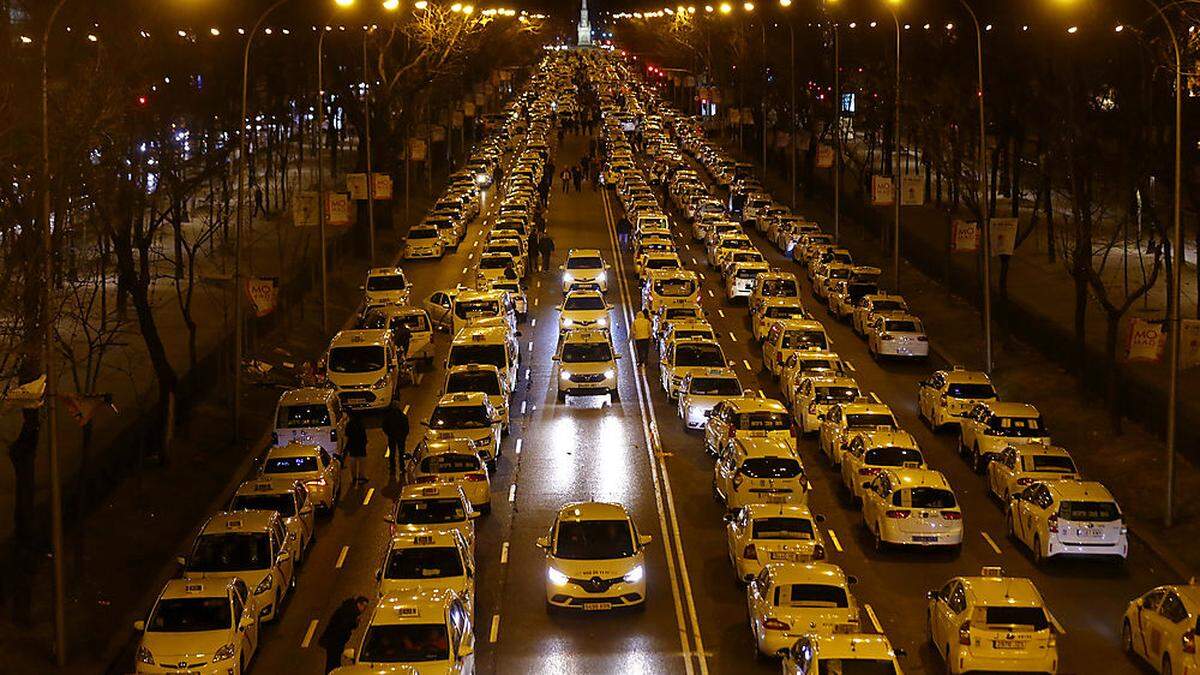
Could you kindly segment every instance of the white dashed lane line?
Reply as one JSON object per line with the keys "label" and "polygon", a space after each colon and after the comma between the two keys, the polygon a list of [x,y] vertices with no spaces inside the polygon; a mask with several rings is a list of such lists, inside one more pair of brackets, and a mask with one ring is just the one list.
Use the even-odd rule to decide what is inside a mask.
{"label": "white dashed lane line", "polygon": [[750,363],[748,362],[749,361],[744,359],[743,362],[744,367],[748,370],[751,371],[753,370]]}
{"label": "white dashed lane line", "polygon": [[338,569],[342,568],[344,564],[349,551],[349,546],[345,544],[342,548],[335,564],[335,568]]}
{"label": "white dashed lane line", "polygon": [[729,335],[732,341],[736,343],[738,340],[735,334],[731,331],[730,330]]}
{"label": "white dashed lane line", "polygon": [[497,640],[500,621],[500,614],[495,614],[492,618],[489,636],[489,642],[494,644]]}
{"label": "white dashed lane line", "polygon": [[522,450],[523,439],[517,439],[515,443],[515,454],[520,454]]}
{"label": "white dashed lane line", "polygon": [[707,292],[710,297],[711,298],[716,297],[711,289],[707,289]]}
{"label": "white dashed lane line", "polygon": [[500,558],[500,564],[507,564],[509,551],[509,542],[505,541],[507,542],[503,542],[502,547]]}
{"label": "white dashed lane line", "polygon": [[874,629],[877,634],[883,634],[883,629],[873,609],[870,604],[865,604],[864,607]]}
{"label": "white dashed lane line", "polygon": [[725,314],[722,309],[718,309],[718,314],[723,318],[725,318]]}
{"label": "white dashed lane line", "polygon": [[517,487],[515,483],[510,486],[508,501],[511,503],[515,501],[515,496]]}
{"label": "white dashed lane line", "polygon": [[874,402],[878,404],[881,403],[881,400],[875,392],[871,392],[870,396]]}
{"label": "white dashed lane line", "polygon": [[986,531],[981,531],[982,537],[997,555],[1002,554],[1002,551],[996,543],[990,536]]}
{"label": "white dashed lane line", "polygon": [[319,621],[318,619],[312,619],[308,627],[301,644],[301,648],[308,648],[314,636],[316,628],[317,628]]}
{"label": "white dashed lane line", "polygon": [[829,538],[835,550],[840,553],[843,549],[839,540],[836,534],[833,529],[828,529],[827,532]]}
{"label": "white dashed lane line", "polygon": [[855,373],[856,369],[851,361],[845,361],[845,364],[848,370]]}
{"label": "white dashed lane line", "polygon": [[375,492],[375,488],[371,487],[373,488],[369,488],[362,502],[363,506],[368,506]]}

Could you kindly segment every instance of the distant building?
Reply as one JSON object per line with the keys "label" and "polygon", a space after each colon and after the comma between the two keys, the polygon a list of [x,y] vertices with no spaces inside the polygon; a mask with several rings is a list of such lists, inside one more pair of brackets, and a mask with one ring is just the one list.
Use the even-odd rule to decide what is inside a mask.
{"label": "distant building", "polygon": [[592,46],[592,37],[587,5],[587,0],[583,0],[577,29],[578,35],[578,39],[577,43],[579,47],[588,47]]}

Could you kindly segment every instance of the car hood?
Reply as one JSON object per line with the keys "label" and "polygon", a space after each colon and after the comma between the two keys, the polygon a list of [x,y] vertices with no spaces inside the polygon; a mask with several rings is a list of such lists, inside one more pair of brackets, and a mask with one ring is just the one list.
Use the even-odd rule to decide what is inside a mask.
{"label": "car hood", "polygon": [[547,556],[547,564],[551,567],[572,578],[589,579],[593,577],[612,578],[623,576],[628,573],[643,562],[644,554],[639,554],[626,558],[603,560],[574,560],[558,558],[551,556]]}
{"label": "car hood", "polygon": [[231,633],[229,629],[221,630],[177,633],[171,632],[156,632],[148,631],[143,634],[141,645],[150,651],[158,665],[173,666],[180,663],[190,664],[200,662],[208,663],[216,651],[230,641]]}
{"label": "car hood", "polygon": [[386,369],[381,369],[376,371],[347,373],[338,373],[331,371],[327,371],[327,377],[332,384],[339,388],[352,387],[368,387],[372,385],[386,374]]}

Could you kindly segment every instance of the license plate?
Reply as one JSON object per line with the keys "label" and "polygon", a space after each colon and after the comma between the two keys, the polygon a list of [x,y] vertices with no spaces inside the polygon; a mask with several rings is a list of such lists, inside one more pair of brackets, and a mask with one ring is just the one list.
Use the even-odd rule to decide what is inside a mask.
{"label": "license plate", "polygon": [[1026,644],[1025,641],[1013,640],[993,640],[993,646],[997,649],[1008,649],[1012,650],[1019,649],[1024,649]]}
{"label": "license plate", "polygon": [[611,603],[603,602],[589,602],[582,605],[583,609],[589,611],[601,611],[611,609]]}
{"label": "license plate", "polygon": [[1077,535],[1083,537],[1090,537],[1097,538],[1103,536],[1103,531],[1096,529],[1077,529]]}
{"label": "license plate", "polygon": [[912,538],[914,542],[937,542],[937,535],[914,535]]}
{"label": "license plate", "polygon": [[770,553],[770,559],[778,561],[798,561],[799,556],[796,552],[786,551],[775,551]]}

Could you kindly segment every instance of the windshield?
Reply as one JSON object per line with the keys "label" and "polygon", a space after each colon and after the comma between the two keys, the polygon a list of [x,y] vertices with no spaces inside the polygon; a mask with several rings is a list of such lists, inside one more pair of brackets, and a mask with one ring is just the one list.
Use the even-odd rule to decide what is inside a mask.
{"label": "windshield", "polygon": [[753,279],[758,275],[766,272],[766,269],[756,268],[741,268],[735,274],[736,278],[745,280],[746,279]]}
{"label": "windshield", "polygon": [[852,300],[856,301],[863,296],[877,292],[877,285],[873,283],[851,283],[847,285],[847,293]]}
{"label": "windshield", "polygon": [[407,286],[406,278],[402,275],[388,275],[384,276],[372,276],[367,279],[367,290],[374,291],[389,291],[404,290]]}
{"label": "windshield", "polygon": [[231,628],[232,614],[229,598],[223,597],[206,597],[204,598],[176,598],[160,600],[146,626],[146,632],[161,632],[174,633],[212,631]]}
{"label": "windshield", "polygon": [[845,386],[822,386],[814,388],[813,397],[814,402],[823,403],[851,402],[857,398],[859,394],[857,388]]}
{"label": "windshield", "polygon": [[385,349],[381,346],[372,345],[370,346],[336,347],[330,350],[328,360],[328,367],[330,371],[337,373],[361,373],[377,371],[383,369],[386,361]]}
{"label": "windshield", "polygon": [[847,608],[848,604],[848,595],[844,589],[838,586],[819,584],[791,584],[778,589],[777,606],[790,607]]}
{"label": "windshield", "polygon": [[992,385],[984,383],[953,383],[948,385],[947,390],[947,396],[951,398],[966,399],[990,399],[995,397],[995,392]]}
{"label": "windshield", "polygon": [[491,371],[468,371],[466,372],[454,372],[449,375],[446,384],[445,393],[478,392],[490,395],[501,395],[500,382],[495,372]]}
{"label": "windshield", "polygon": [[1057,473],[1076,473],[1077,469],[1070,457],[1059,455],[1027,455],[1022,458],[1023,470],[1028,471],[1048,472]]}
{"label": "windshield", "polygon": [[428,239],[437,239],[439,236],[438,232],[436,228],[414,228],[408,233],[408,238],[421,240]]}
{"label": "windshield", "polygon": [[513,261],[512,257],[507,255],[490,255],[481,257],[479,264],[479,269],[503,269],[512,265]]}
{"label": "windshield", "polygon": [[691,382],[690,394],[700,396],[726,396],[733,397],[742,395],[741,385],[736,378],[726,377],[717,378],[709,377],[694,378]]}
{"label": "windshield", "polygon": [[599,269],[603,267],[603,262],[600,257],[589,256],[585,257],[581,256],[578,256],[569,258],[566,265],[567,269]]}
{"label": "windshield", "polygon": [[907,309],[905,303],[899,300],[876,300],[872,302],[872,312],[906,311]]}
{"label": "windshield", "polygon": [[233,511],[246,510],[265,510],[279,512],[282,517],[291,517],[295,515],[295,496],[290,493],[278,493],[274,494],[254,494],[238,495],[233,498],[229,510]]}
{"label": "windshield", "polygon": [[554,553],[555,557],[580,560],[624,558],[634,555],[635,549],[629,523],[624,520],[586,520],[584,521],[563,521],[559,523]]}
{"label": "windshield", "polygon": [[564,310],[606,310],[606,305],[605,300],[600,295],[582,294],[573,294],[564,301]]}
{"label": "windshield", "polygon": [[317,470],[317,461],[315,456],[303,456],[301,457],[272,457],[267,459],[262,470],[264,474],[287,474],[294,473],[313,472]]}
{"label": "windshield", "polygon": [[885,413],[853,413],[845,415],[847,428],[856,429],[882,427],[894,428],[895,424],[893,417],[889,414]]}
{"label": "windshield", "polygon": [[478,300],[476,301],[460,301],[455,303],[455,314],[458,318],[465,319],[470,319],[482,317],[492,317],[500,315],[500,306],[498,302],[494,300]]}
{"label": "windshield", "polygon": [[270,543],[266,532],[231,532],[200,535],[188,559],[187,570],[195,572],[225,572],[267,569],[271,566]]}
{"label": "windshield", "polygon": [[358,661],[364,663],[407,663],[445,660],[449,658],[449,642],[446,626],[442,624],[404,624],[393,624],[372,625],[365,636]]}
{"label": "windshield", "polygon": [[436,407],[430,418],[429,427],[434,430],[447,429],[473,429],[490,427],[492,422],[484,405],[450,405]]}
{"label": "windshield", "polygon": [[796,540],[810,541],[814,538],[813,524],[810,520],[802,518],[780,517],[767,517],[753,520],[752,539]]}
{"label": "windshield", "polygon": [[452,346],[448,360],[450,366],[467,365],[474,363],[490,365],[494,365],[502,369],[506,366],[505,348],[503,344],[464,344]]}
{"label": "windshield", "polygon": [[1110,501],[1065,501],[1060,504],[1059,516],[1066,520],[1080,522],[1112,522],[1120,519],[1121,515],[1117,505]]}
{"label": "windshield", "polygon": [[562,362],[568,363],[606,362],[612,360],[612,352],[608,342],[583,342],[579,343],[568,343],[563,346],[561,357]]}
{"label": "windshield", "polygon": [[425,458],[421,461],[420,468],[422,472],[427,474],[448,473],[463,473],[481,470],[481,459],[476,455],[449,453],[439,453]]}
{"label": "windshield", "polygon": [[833,267],[828,270],[827,277],[831,279],[845,279],[849,277],[851,269],[847,267]]}
{"label": "windshield", "polygon": [[770,318],[782,319],[795,318],[804,318],[805,313],[803,308],[799,306],[776,306],[767,308],[765,313],[765,317]]}
{"label": "windshield", "polygon": [[329,408],[324,404],[288,405],[280,409],[276,424],[276,428],[301,428],[330,426]]}
{"label": "windshield", "polygon": [[890,320],[886,322],[885,331],[889,332],[912,333],[917,333],[921,332],[921,328],[917,322],[909,320]]}
{"label": "windshield", "polygon": [[827,344],[826,337],[824,331],[820,330],[788,330],[783,335],[782,340],[781,349],[827,349]]}
{"label": "windshield", "polygon": [[842,363],[838,360],[821,358],[823,359],[805,359],[800,362],[799,370],[803,373],[820,371],[843,372]]}
{"label": "windshield", "polygon": [[397,501],[395,522],[401,524],[411,524],[422,525],[463,522],[468,517],[461,500],[454,498],[436,498],[434,499],[412,499]]}
{"label": "windshield", "polygon": [[675,367],[721,367],[726,365],[722,350],[718,345],[709,343],[703,344],[682,344],[677,346],[675,352]]}
{"label": "windshield", "polygon": [[678,340],[685,339],[697,339],[714,340],[715,336],[710,329],[677,329],[673,331],[673,337]]}
{"label": "windshield", "polygon": [[923,463],[922,453],[915,449],[899,447],[880,447],[867,449],[864,455],[864,461],[867,465],[900,467],[909,462]]}
{"label": "windshield", "polygon": [[795,478],[802,473],[799,463],[794,459],[783,457],[757,457],[746,459],[739,468],[739,472],[747,477],[759,479],[772,479]]}
{"label": "windshield", "polygon": [[1012,437],[1041,437],[1047,435],[1040,418],[995,417],[988,421],[989,435]]}
{"label": "windshield", "polygon": [[990,626],[1015,626],[1028,627],[1035,631],[1039,631],[1048,628],[1049,622],[1042,608],[1037,607],[994,606],[982,608],[984,616],[984,623]]}
{"label": "windshield", "polygon": [[650,269],[676,269],[680,267],[679,261],[674,258],[654,258],[646,261],[645,266]]}
{"label": "windshield", "polygon": [[462,563],[458,550],[452,547],[411,547],[393,549],[389,557],[384,575],[385,579],[430,579],[462,576],[464,572]]}
{"label": "windshield", "polygon": [[696,289],[696,284],[693,280],[687,279],[668,279],[666,280],[659,280],[654,283],[654,293],[664,297],[686,297],[692,295]]}
{"label": "windshield", "polygon": [[859,658],[821,658],[818,663],[818,670],[817,675],[896,675],[897,671],[891,659]]}
{"label": "windshield", "polygon": [[759,262],[763,261],[763,256],[757,252],[751,252],[744,252],[734,253],[731,257],[732,262]]}
{"label": "windshield", "polygon": [[664,319],[668,320],[685,319],[701,319],[701,310],[697,307],[668,307],[664,314]]}
{"label": "windshield", "polygon": [[779,412],[761,411],[757,412],[743,413],[737,415],[734,426],[738,431],[771,431],[786,430],[790,428],[791,420],[787,413]]}

